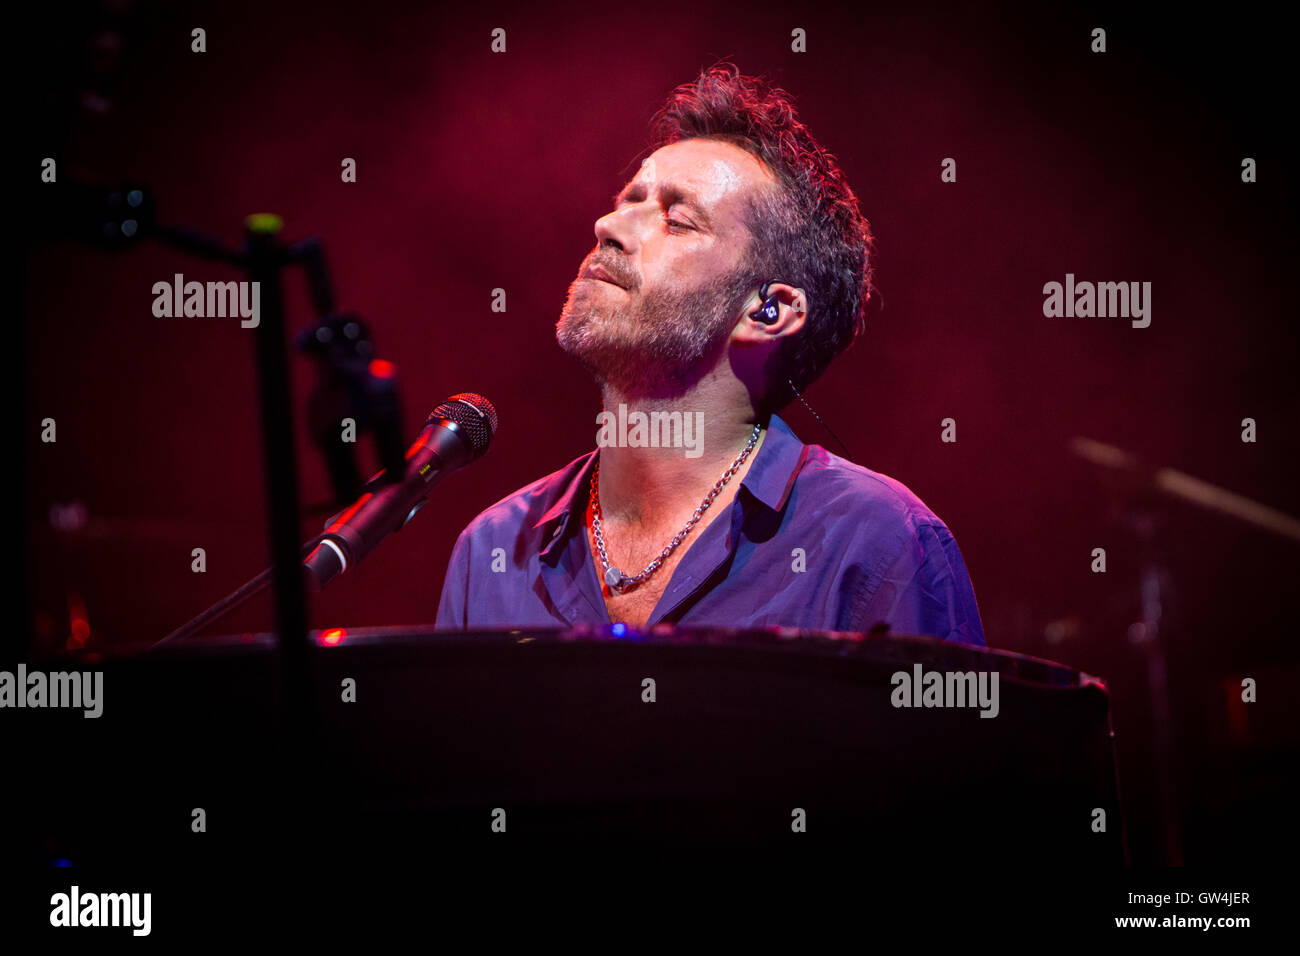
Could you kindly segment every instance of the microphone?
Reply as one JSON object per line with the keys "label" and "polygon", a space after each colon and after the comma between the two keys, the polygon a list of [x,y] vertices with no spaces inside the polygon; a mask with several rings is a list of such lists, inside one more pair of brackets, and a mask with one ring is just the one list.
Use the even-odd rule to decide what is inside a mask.
{"label": "microphone", "polygon": [[449,397],[430,414],[421,433],[406,454],[405,475],[395,479],[382,470],[365,485],[365,492],[356,502],[329,521],[315,550],[303,561],[318,590],[365,557],[389,534],[399,530],[427,503],[427,493],[445,475],[481,457],[487,450],[498,424],[497,411],[485,397],[472,393],[462,393]]}

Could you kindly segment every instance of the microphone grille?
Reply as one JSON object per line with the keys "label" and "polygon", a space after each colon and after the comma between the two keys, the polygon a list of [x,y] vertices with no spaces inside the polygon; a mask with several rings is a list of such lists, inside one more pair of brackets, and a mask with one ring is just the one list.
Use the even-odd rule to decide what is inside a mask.
{"label": "microphone grille", "polygon": [[489,400],[475,393],[457,393],[441,403],[429,416],[429,421],[448,419],[459,425],[472,445],[475,456],[483,454],[487,449],[498,425],[497,411]]}

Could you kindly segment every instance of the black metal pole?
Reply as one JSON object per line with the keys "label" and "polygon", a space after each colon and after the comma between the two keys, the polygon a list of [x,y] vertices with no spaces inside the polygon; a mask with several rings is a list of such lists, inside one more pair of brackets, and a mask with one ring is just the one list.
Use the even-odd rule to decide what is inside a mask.
{"label": "black metal pole", "polygon": [[251,280],[259,283],[260,313],[256,331],[264,457],[268,493],[272,575],[279,642],[279,686],[287,756],[303,755],[311,722],[312,696],[307,639],[307,620],[301,568],[297,480],[288,365],[281,288],[281,270],[289,259],[279,241],[280,217],[259,213],[246,219],[247,259]]}

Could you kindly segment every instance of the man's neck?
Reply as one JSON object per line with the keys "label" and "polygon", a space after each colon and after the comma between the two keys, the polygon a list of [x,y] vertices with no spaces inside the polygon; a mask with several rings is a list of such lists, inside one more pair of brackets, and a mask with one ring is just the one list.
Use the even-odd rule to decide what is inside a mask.
{"label": "man's neck", "polygon": [[[599,451],[599,498],[603,520],[648,531],[680,523],[680,515],[692,513],[746,446],[752,436],[757,417],[750,403],[726,399],[706,378],[684,395],[665,399],[629,399],[608,384],[603,390],[605,421],[610,425],[606,435],[615,442],[603,444]],[[688,437],[690,444],[665,447],[635,447],[630,444],[637,421],[646,423],[645,434],[663,435],[656,422],[672,422],[671,434]],[[765,435],[765,431],[737,473],[730,479],[727,490],[733,494],[751,464]],[[670,417],[654,418],[654,412]]]}

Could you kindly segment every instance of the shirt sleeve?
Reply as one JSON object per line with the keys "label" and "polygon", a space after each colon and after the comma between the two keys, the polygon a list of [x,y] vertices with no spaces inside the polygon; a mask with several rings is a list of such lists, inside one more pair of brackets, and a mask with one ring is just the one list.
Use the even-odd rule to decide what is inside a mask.
{"label": "shirt sleeve", "polygon": [[467,528],[458,537],[453,549],[444,581],[434,629],[465,630],[468,626],[467,612],[471,542]]}
{"label": "shirt sleeve", "polygon": [[866,632],[883,623],[893,634],[930,636],[985,647],[985,639],[972,584],[955,539],[944,525],[922,524],[915,529],[915,534],[885,573],[880,585],[871,596],[861,616],[859,629]]}

